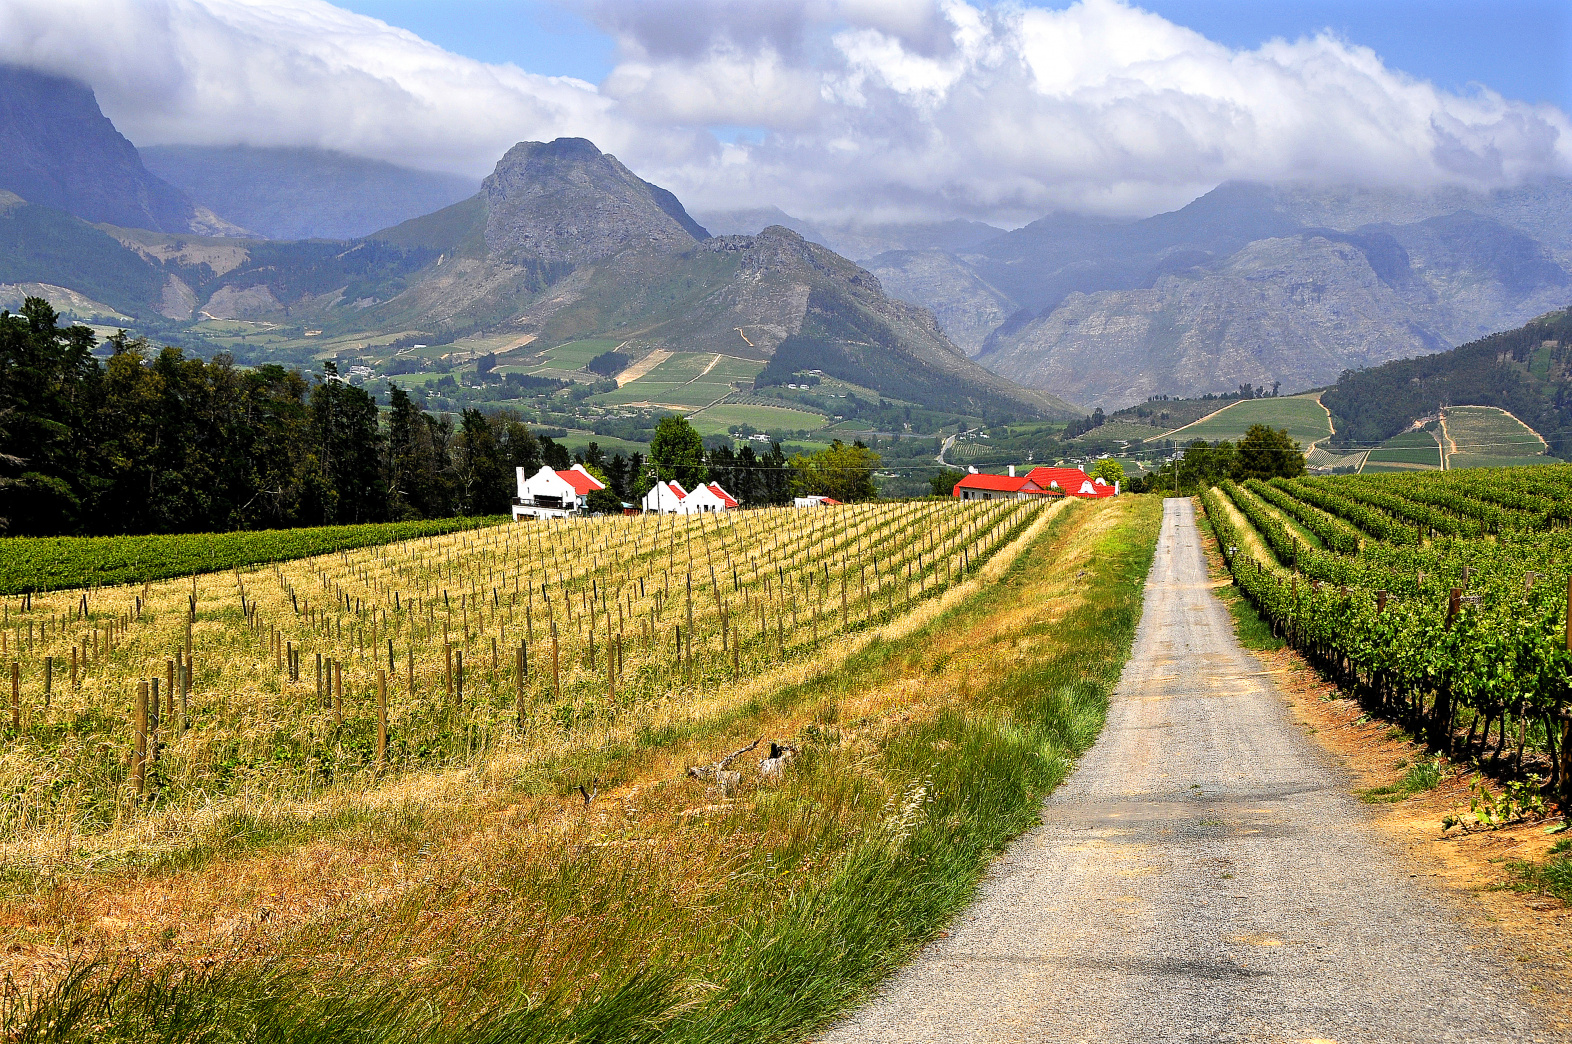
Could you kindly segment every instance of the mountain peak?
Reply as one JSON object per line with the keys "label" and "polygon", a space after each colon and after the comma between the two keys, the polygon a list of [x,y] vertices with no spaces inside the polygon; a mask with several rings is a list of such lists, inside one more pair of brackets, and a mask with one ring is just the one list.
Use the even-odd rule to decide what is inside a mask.
{"label": "mountain peak", "polygon": [[560,138],[550,142],[521,142],[507,152],[481,187],[487,203],[486,244],[493,257],[517,264],[567,268],[602,259],[635,245],[667,250],[683,250],[708,237],[708,233],[690,218],[674,194],[639,178],[614,157],[584,138]]}
{"label": "mountain peak", "polygon": [[185,232],[203,224],[192,203],[182,192],[147,171],[134,145],[120,134],[100,109],[92,89],[84,83],[18,66],[0,66],[0,186],[33,203],[65,211],[87,221],[169,232]]}

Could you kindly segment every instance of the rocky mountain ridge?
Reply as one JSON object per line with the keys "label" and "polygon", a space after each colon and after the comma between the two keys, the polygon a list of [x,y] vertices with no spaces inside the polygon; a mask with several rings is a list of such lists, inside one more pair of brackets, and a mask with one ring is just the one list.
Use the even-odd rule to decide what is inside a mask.
{"label": "rocky mountain ridge", "polygon": [[0,66],[0,187],[33,204],[59,210],[91,223],[102,223],[170,232],[197,232],[214,236],[242,231],[191,201],[183,192],[147,171],[133,143],[120,134],[100,109],[91,89],[79,82],[15,66]]}
{"label": "rocky mountain ridge", "polygon": [[1562,306],[1572,299],[1572,182],[1556,181],[1488,194],[1357,189],[1317,190],[1228,183],[1175,212],[1135,221],[1056,214],[963,251],[893,251],[865,262],[890,293],[933,310],[952,338],[983,365],[1021,383],[1106,409],[1128,405],[1156,393],[1187,396],[1230,390],[1242,382],[1302,388],[1332,383],[1343,369],[1442,350]]}

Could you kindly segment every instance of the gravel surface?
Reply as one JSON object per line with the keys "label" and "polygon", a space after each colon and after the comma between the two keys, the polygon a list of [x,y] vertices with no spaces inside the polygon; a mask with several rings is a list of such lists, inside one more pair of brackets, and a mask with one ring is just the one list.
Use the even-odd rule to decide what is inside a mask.
{"label": "gravel surface", "polygon": [[826,1030],[822,1041],[1525,1041],[1558,1039],[1527,1005],[1524,988],[1462,924],[1459,899],[1428,886],[1398,849],[1375,834],[1344,776],[1298,727],[1257,661],[1237,645],[1227,610],[1212,596],[1191,503],[1168,500],[1137,639],[1099,741],[1043,808],[1043,824],[1020,839],[993,869],[947,937],[929,946],[862,1010]]}

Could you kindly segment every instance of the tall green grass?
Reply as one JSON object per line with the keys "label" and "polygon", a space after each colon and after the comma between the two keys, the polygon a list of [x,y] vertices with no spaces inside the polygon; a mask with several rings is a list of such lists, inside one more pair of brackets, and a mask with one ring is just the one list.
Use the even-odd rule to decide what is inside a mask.
{"label": "tall green grass", "polygon": [[[102,1041],[530,1042],[538,1041],[654,1042],[797,1041],[842,1012],[904,962],[966,904],[991,860],[1038,817],[1041,802],[1096,738],[1134,634],[1160,520],[1161,500],[1131,497],[1116,523],[1087,548],[1080,602],[1051,624],[1047,613],[1007,637],[1039,650],[989,685],[880,735],[871,754],[840,743],[841,700],[896,675],[943,670],[928,658],[935,635],[969,628],[1031,596],[1045,560],[1088,506],[1059,517],[998,584],[909,638],[872,644],[834,674],[781,693],[774,703],[815,709],[799,761],[785,787],[758,791],[736,817],[737,849],[725,893],[704,897],[704,917],[691,897],[671,896],[648,908],[665,912],[616,928],[619,915],[664,887],[637,855],[570,842],[545,864],[519,859],[467,870],[443,888],[483,890],[498,898],[465,914],[462,935],[424,943],[400,937],[397,924],[413,927],[444,895],[412,893],[384,936],[346,927],[344,936],[273,940],[280,955],[260,962],[240,958],[208,968],[165,964],[152,972],[124,960],[85,961],[47,995],[12,1001],[0,1028],[17,1042]],[[541,981],[541,922],[571,916],[605,919],[597,953],[557,952],[546,962],[554,981]],[[386,969],[411,956],[439,967],[480,951],[460,975],[387,977]],[[649,734],[640,750],[679,739]]]}

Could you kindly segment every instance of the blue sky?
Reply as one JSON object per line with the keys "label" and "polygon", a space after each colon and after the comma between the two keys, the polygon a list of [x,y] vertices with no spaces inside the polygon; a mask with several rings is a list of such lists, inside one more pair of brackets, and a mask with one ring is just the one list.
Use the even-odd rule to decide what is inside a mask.
{"label": "blue sky", "polygon": [[[1549,102],[1572,112],[1572,0],[1190,0],[1148,0],[1139,6],[1233,48],[1252,48],[1273,37],[1297,38],[1329,28],[1353,43],[1371,47],[1393,67],[1451,90],[1462,90],[1474,82],[1483,83],[1509,97],[1533,103]],[[611,70],[616,59],[613,39],[580,13],[575,5],[520,0],[337,0],[338,5],[411,31],[454,52],[486,62],[512,62],[529,71],[551,75],[570,75],[599,83]],[[1062,8],[1064,2],[1035,5]]]}

